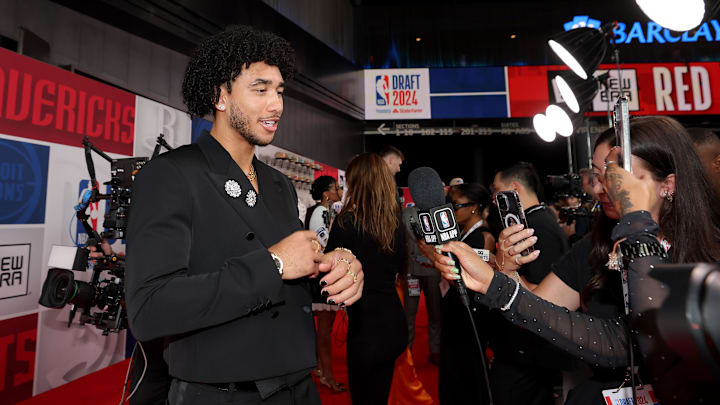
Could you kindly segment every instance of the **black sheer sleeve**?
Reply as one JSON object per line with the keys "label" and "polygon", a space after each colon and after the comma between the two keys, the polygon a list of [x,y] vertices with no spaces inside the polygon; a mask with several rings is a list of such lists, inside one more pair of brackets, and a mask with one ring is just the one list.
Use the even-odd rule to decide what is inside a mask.
{"label": "black sheer sleeve", "polygon": [[[642,355],[641,373],[650,377],[656,391],[664,403],[697,403],[698,398],[709,399],[708,390],[713,385],[693,383],[698,379],[682,363],[680,358],[661,339],[655,314],[669,294],[666,286],[648,275],[655,265],[666,263],[667,259],[657,256],[647,256],[633,259],[628,264],[629,294],[632,310],[629,321]],[[514,300],[507,311],[500,311],[513,323],[531,331],[592,365],[604,367],[623,367],[627,365],[627,324],[624,318],[603,319],[572,311],[555,305],[540,298],[520,287]],[[625,238],[628,243],[656,243],[659,228],[647,211],[638,211],[625,215],[612,232],[612,240],[617,241]],[[515,293],[516,281],[503,274],[496,272],[486,294],[475,294],[474,301],[496,309],[507,305]]]}
{"label": "black sheer sleeve", "polygon": [[[626,366],[628,362],[626,322],[623,317],[608,319],[599,318],[557,306],[536,296],[532,292],[520,287],[514,300],[507,311],[501,311],[509,321],[542,337],[582,360],[596,366],[613,368]],[[612,234],[617,239],[624,237],[631,243],[646,242],[656,234],[658,228],[647,213],[631,213],[623,218]],[[516,289],[516,281],[501,273],[496,272],[486,295],[477,294],[474,298],[476,302],[484,304],[492,308],[502,308],[512,299]],[[645,294],[647,289],[638,276],[641,270],[647,273],[649,264],[661,263],[661,258],[645,257],[630,264],[631,268],[630,285],[637,285],[637,290],[631,290],[631,295],[638,302],[640,296]],[[652,293],[649,299],[635,307],[639,314],[652,306]]]}
{"label": "black sheer sleeve", "polygon": [[[542,337],[558,347],[564,349],[574,356],[595,366],[613,368],[627,366],[627,342],[624,318],[603,319],[567,309],[542,299],[520,286],[516,297],[509,309],[501,312],[509,321]],[[486,294],[475,294],[474,300],[491,308],[501,308],[509,302],[516,290],[516,281],[502,273],[496,272]]]}

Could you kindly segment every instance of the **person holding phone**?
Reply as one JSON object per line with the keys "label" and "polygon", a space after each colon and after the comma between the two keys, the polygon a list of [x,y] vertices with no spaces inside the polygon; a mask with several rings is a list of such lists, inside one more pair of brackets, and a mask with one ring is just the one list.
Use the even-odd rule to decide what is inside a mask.
{"label": "person holding phone", "polygon": [[[560,370],[572,367],[571,359],[553,348],[541,339],[528,332],[520,331],[496,313],[491,313],[490,346],[495,354],[490,374],[490,381],[495,404],[533,404],[542,405],[554,403],[553,388],[560,379]],[[518,162],[499,172],[495,176],[492,185],[495,201],[499,193],[504,192],[508,195],[516,194],[532,233],[527,236],[535,243],[535,251],[527,256],[510,255],[508,251],[512,246],[499,240],[494,262],[498,268],[522,278],[522,282],[527,285],[536,285],[549,273],[550,265],[559,259],[568,249],[568,242],[552,212],[540,202],[543,192],[540,179],[533,165],[527,162]],[[519,223],[519,219],[508,217],[508,221],[503,221],[503,227],[512,226],[512,221]],[[507,201],[513,206],[517,201]]]}
{"label": "person holding phone", "polygon": [[[652,384],[662,403],[713,403],[708,394],[714,383],[697,384],[705,378],[712,381],[713,376],[700,370],[687,370],[679,357],[660,339],[653,314],[667,296],[664,286],[647,275],[652,265],[665,262],[684,263],[717,261],[720,257],[720,207],[684,129],[677,121],[668,117],[641,117],[630,120],[633,174],[619,167],[618,150],[614,148],[614,130],[608,130],[598,138],[593,155],[594,184],[604,212],[595,219],[592,234],[576,244],[532,292],[501,272],[495,272],[460,243],[451,242],[440,250],[454,252],[464,270],[462,276],[469,290],[478,292],[473,301],[499,309],[505,318],[570,353],[591,367],[593,375],[568,394],[566,404],[605,404],[601,390],[618,388],[623,381],[628,360],[627,328],[620,275],[606,266],[614,244],[627,242],[655,246],[649,251],[662,252],[629,261],[629,285],[632,311],[630,321],[633,326],[641,352],[635,356],[643,381]],[[528,230],[515,226],[504,231],[500,238],[510,247],[509,254],[514,255],[531,245]],[[443,256],[436,254],[435,265],[448,280],[457,278]]]}

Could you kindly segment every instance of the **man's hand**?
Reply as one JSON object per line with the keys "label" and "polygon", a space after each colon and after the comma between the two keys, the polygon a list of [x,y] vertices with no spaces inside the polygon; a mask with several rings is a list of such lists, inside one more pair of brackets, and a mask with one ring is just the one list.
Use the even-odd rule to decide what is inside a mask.
{"label": "man's hand", "polygon": [[323,256],[321,247],[317,241],[315,232],[311,231],[296,231],[268,249],[272,253],[279,257],[283,263],[283,268],[282,279],[289,280],[300,278],[306,276],[318,274],[318,266]]}
{"label": "man's hand", "polygon": [[333,251],[325,254],[319,266],[319,271],[324,272],[328,272],[319,282],[322,288],[322,294],[326,299],[329,304],[337,304],[350,305],[361,298],[364,284],[364,274],[361,263],[352,253],[339,249]]}
{"label": "man's hand", "polygon": [[[101,252],[97,250],[96,246],[89,246],[87,250],[90,250],[89,258],[93,259],[93,263],[97,264],[97,260],[105,257],[106,256],[110,256],[114,254],[112,248],[108,242],[104,238],[100,245],[102,251]],[[121,252],[116,255],[124,258],[125,252]]]}

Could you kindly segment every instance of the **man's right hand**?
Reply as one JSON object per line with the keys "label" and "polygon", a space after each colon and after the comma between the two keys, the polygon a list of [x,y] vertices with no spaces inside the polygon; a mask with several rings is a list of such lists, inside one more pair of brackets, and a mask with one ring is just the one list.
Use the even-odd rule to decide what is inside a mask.
{"label": "man's right hand", "polygon": [[296,231],[268,249],[271,252],[280,258],[283,263],[283,268],[282,279],[287,280],[295,279],[310,275],[317,275],[319,271],[318,264],[322,259],[323,255],[322,250],[317,240],[315,232],[311,231]]}

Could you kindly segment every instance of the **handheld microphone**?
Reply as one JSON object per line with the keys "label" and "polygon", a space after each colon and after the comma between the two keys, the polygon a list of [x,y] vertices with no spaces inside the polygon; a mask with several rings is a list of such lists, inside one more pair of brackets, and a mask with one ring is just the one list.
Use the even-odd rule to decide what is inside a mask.
{"label": "handheld microphone", "polygon": [[[434,169],[427,167],[421,167],[413,170],[409,175],[408,182],[409,190],[418,210],[418,220],[426,244],[437,245],[458,239],[459,232],[452,205],[445,202],[445,194],[441,179]],[[464,306],[469,307],[469,297],[462,278],[457,280],[457,289]],[[451,253],[446,254],[458,263],[458,261]]]}
{"label": "handheld microphone", "polygon": [[[409,190],[418,210],[417,217],[419,225],[416,231],[421,231],[423,238],[427,244],[437,245],[458,239],[459,232],[452,204],[446,203],[444,189],[442,182],[438,174],[434,169],[427,167],[420,167],[410,172],[408,180]],[[455,283],[462,303],[468,314],[480,355],[489,404],[493,405],[493,401],[483,347],[480,340],[470,306],[470,302],[466,287],[463,281],[460,277]],[[448,252],[447,255],[459,264],[459,262],[455,256]]]}

